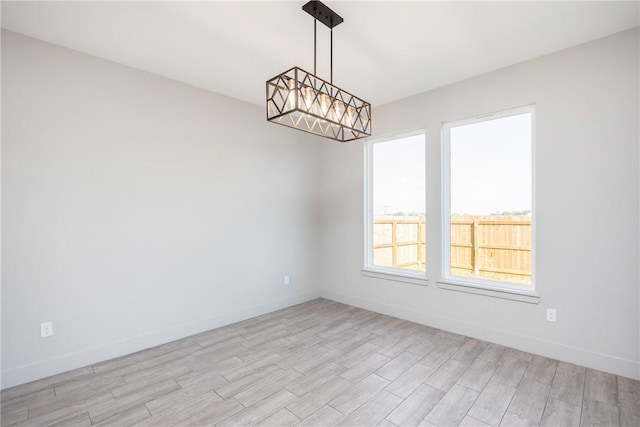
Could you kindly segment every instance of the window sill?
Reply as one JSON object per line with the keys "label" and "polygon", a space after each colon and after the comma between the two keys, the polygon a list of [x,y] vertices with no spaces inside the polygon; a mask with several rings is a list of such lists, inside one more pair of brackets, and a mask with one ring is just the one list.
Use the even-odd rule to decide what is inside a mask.
{"label": "window sill", "polygon": [[412,284],[422,286],[428,286],[429,280],[425,277],[421,277],[417,275],[410,275],[387,271],[367,269],[362,269],[360,273],[364,276],[394,281]]}
{"label": "window sill", "polygon": [[447,281],[438,281],[437,284],[438,288],[455,291],[463,292],[492,297],[505,299],[534,304],[538,304],[540,300],[541,296],[535,292],[523,290],[500,288],[495,288],[487,286],[466,284]]}

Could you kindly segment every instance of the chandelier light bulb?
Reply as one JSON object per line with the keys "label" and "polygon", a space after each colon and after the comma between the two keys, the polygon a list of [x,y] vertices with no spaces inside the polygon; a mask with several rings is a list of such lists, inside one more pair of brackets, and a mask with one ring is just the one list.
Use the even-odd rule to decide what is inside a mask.
{"label": "chandelier light bulb", "polygon": [[338,122],[342,122],[342,117],[344,113],[344,104],[343,102],[339,100],[335,100],[332,107],[333,113],[334,116],[333,121]]}
{"label": "chandelier light bulb", "polygon": [[345,124],[350,127],[352,127],[354,122],[354,117],[356,113],[355,109],[351,106],[348,106],[346,112],[345,119],[346,123]]}
{"label": "chandelier light bulb", "polygon": [[329,96],[325,94],[320,94],[318,98],[319,98],[319,102],[321,111],[321,116],[326,117],[329,110],[330,103]]}
{"label": "chandelier light bulb", "polygon": [[287,84],[289,92],[288,91],[287,98],[287,110],[291,110],[295,108],[296,100],[296,83],[294,79],[290,79]]}
{"label": "chandelier light bulb", "polygon": [[308,86],[304,86],[302,91],[303,93],[304,104],[307,111],[312,112],[312,106],[314,99],[314,93],[312,88]]}

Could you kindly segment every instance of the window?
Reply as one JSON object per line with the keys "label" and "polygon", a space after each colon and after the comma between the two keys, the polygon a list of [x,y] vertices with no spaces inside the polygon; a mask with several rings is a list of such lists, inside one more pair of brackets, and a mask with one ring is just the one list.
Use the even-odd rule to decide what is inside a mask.
{"label": "window", "polygon": [[525,291],[533,291],[533,234],[532,230],[533,200],[532,157],[534,113],[533,106],[458,122],[448,123],[443,126],[443,280],[459,284],[468,284],[479,287],[515,289]]}
{"label": "window", "polygon": [[367,178],[367,205],[366,256],[365,269],[393,273],[424,278],[425,266],[425,135],[421,132],[386,139],[369,141],[366,146]]}

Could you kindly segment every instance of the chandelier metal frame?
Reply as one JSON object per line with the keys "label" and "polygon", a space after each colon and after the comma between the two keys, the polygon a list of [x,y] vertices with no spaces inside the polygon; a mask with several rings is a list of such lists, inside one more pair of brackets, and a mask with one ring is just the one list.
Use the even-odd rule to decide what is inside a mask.
{"label": "chandelier metal frame", "polygon": [[[296,66],[266,81],[267,120],[279,124],[342,142],[347,142],[371,136],[371,104],[338,87],[333,84],[333,28],[343,22],[343,18],[319,1],[310,1],[301,8],[314,18],[314,74],[310,73]],[[316,76],[316,44],[317,36],[316,25],[318,21],[331,29],[331,43],[330,82]]]}

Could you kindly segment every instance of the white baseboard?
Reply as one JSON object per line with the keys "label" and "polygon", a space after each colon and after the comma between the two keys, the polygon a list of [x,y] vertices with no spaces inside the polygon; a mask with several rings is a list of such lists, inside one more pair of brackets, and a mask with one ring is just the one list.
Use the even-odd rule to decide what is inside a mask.
{"label": "white baseboard", "polygon": [[64,372],[139,351],[233,323],[285,308],[318,298],[320,293],[315,291],[307,293],[254,305],[231,311],[209,318],[194,322],[188,323],[119,341],[69,354],[52,359],[3,371],[1,375],[1,389],[23,384]]}
{"label": "white baseboard", "polygon": [[327,290],[320,291],[321,297],[338,302],[362,308],[459,334],[551,358],[638,380],[640,379],[640,362],[624,359],[609,355],[547,341],[528,336],[514,334],[510,332],[486,327],[476,324],[461,321],[386,303]]}

